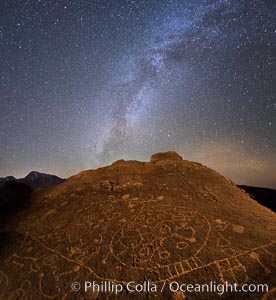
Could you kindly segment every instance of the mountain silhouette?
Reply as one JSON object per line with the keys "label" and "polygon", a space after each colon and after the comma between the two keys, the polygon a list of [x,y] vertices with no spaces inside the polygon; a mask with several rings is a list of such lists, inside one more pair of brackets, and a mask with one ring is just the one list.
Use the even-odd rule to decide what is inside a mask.
{"label": "mountain silhouette", "polygon": [[26,184],[27,185],[33,189],[45,187],[47,187],[61,183],[66,179],[64,179],[54,175],[42,173],[35,171],[31,171],[28,175],[23,178],[17,179],[13,176],[9,176],[4,178],[0,178],[0,185],[6,182],[13,181]]}
{"label": "mountain silhouette", "polygon": [[[62,183],[45,189],[37,189],[32,193],[29,208],[20,212],[15,218],[1,229],[6,236],[0,247],[0,299],[197,299],[275,299],[276,257],[276,214],[251,199],[249,195],[232,182],[215,171],[200,164],[184,160],[175,152],[155,153],[148,162],[128,161],[120,160],[107,167],[85,171],[71,177]],[[225,293],[220,296],[215,292],[195,292],[173,291],[168,287],[171,282],[195,284],[223,283],[252,284],[266,283],[270,292],[240,293]],[[122,291],[116,295],[111,291],[84,291],[84,281],[109,282],[122,285]],[[149,282],[157,286],[157,291],[130,292],[127,286],[130,281],[137,283]],[[80,283],[80,290],[77,292],[71,289],[74,282]]]}

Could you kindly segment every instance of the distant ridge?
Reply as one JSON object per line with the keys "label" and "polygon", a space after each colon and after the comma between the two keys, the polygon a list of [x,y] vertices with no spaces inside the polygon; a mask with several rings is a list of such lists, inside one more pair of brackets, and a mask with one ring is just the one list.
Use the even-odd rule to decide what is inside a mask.
{"label": "distant ridge", "polygon": [[26,184],[34,190],[35,189],[43,187],[47,187],[55,185],[61,183],[65,181],[66,180],[55,175],[47,174],[35,171],[31,171],[30,173],[23,178],[18,179],[12,176],[9,176],[4,178],[0,178],[0,185],[2,185],[7,182],[13,181]]}

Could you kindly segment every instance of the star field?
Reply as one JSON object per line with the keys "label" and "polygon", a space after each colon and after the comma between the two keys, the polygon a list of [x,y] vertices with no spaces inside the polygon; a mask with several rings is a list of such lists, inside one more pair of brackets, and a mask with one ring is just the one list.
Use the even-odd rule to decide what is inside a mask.
{"label": "star field", "polygon": [[158,151],[175,150],[185,159],[198,161],[217,170],[240,184],[249,184],[276,188],[276,165],[275,35],[275,4],[271,1],[241,1],[223,0],[219,1],[141,0],[108,1],[62,0],[19,1],[11,0],[0,3],[0,169],[0,176],[25,176],[31,169],[66,177],[85,169],[90,169],[109,164],[118,159],[148,160],[151,154]]}

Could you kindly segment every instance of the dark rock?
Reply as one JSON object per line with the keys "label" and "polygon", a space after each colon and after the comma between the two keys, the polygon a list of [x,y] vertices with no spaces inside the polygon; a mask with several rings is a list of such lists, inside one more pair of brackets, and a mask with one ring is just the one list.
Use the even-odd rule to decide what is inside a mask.
{"label": "dark rock", "polygon": [[238,186],[245,191],[255,200],[262,205],[267,207],[271,209],[272,211],[276,212],[276,190],[267,188],[254,187],[250,186],[240,185]]}

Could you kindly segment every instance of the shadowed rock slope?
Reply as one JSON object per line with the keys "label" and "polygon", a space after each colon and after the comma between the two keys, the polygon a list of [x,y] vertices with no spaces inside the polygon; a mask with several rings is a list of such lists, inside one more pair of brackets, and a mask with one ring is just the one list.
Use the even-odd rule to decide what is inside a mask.
{"label": "shadowed rock slope", "polygon": [[[197,163],[186,161],[174,152],[154,154],[149,162],[126,161],[120,160],[107,167],[82,172],[59,185],[34,192],[31,199],[31,207],[26,211],[21,212],[16,221],[4,228],[5,240],[2,244],[0,256],[0,299],[264,299],[275,299],[276,257],[276,215],[268,209],[251,200],[248,195],[230,181],[214,171]],[[212,281],[219,283],[267,283],[270,289],[270,293],[228,293],[220,297],[215,293],[172,293],[167,284],[172,281],[189,284],[208,284]],[[83,283],[88,280],[97,282],[106,281],[123,284],[124,290],[115,297],[114,292],[84,292]],[[125,286],[130,280],[139,283],[149,281],[158,285],[158,292],[145,292],[131,294]],[[74,282],[80,282],[82,286],[79,292],[73,292],[70,285]],[[168,281],[162,293],[160,289],[165,281]]]}

